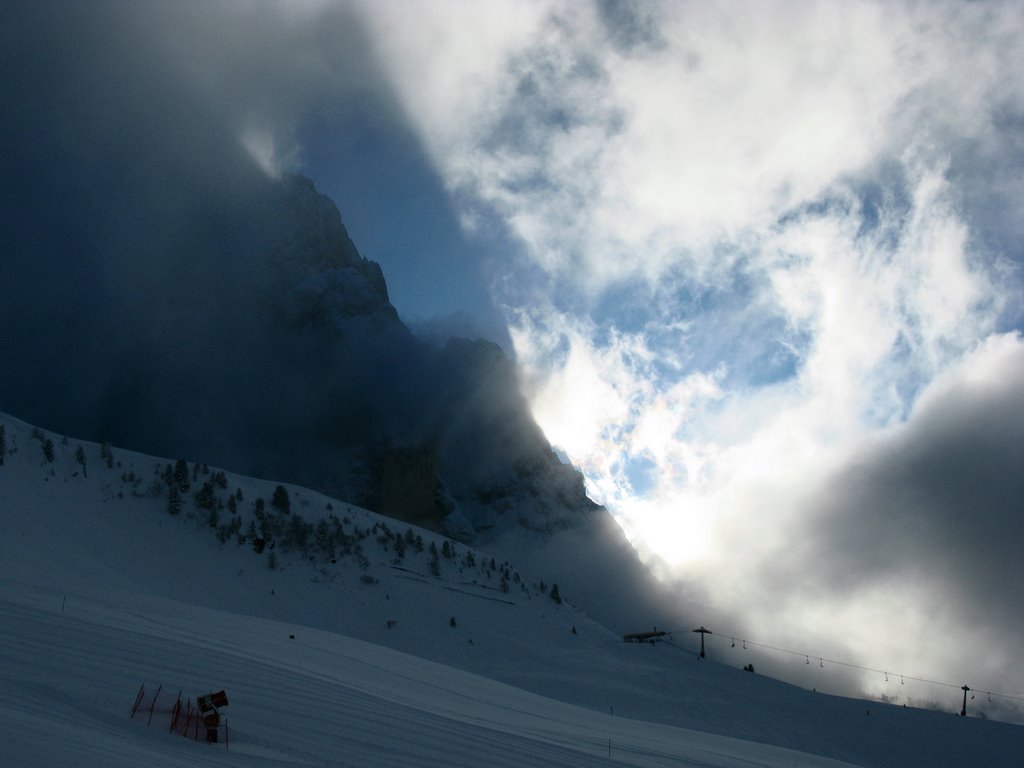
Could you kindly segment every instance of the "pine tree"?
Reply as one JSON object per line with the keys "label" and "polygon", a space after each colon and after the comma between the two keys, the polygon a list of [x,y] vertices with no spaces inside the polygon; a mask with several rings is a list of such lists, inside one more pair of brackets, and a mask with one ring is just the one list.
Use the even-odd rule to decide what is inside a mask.
{"label": "pine tree", "polygon": [[190,488],[189,471],[187,463],[184,459],[178,459],[175,464],[173,475],[176,486],[180,493],[186,493]]}
{"label": "pine tree", "polygon": [[86,456],[83,446],[79,445],[77,446],[75,454],[76,461],[81,465],[84,477],[88,477],[87,471]]}
{"label": "pine tree", "polygon": [[42,448],[44,457],[49,464],[55,461],[54,444],[52,440],[47,437],[42,444]]}
{"label": "pine tree", "polygon": [[168,498],[168,504],[167,508],[170,515],[176,515],[181,511],[181,497],[177,486],[173,486],[169,489]]}
{"label": "pine tree", "polygon": [[559,604],[563,603],[560,595],[559,590],[557,583],[553,583],[549,595],[552,600]]}
{"label": "pine tree", "polygon": [[109,442],[105,441],[101,444],[101,458],[105,463],[108,469],[113,468],[113,456],[111,447]]}
{"label": "pine tree", "polygon": [[271,501],[271,506],[278,510],[282,513],[286,515],[290,513],[290,499],[287,490],[283,485],[277,485],[273,493]]}
{"label": "pine tree", "polygon": [[304,550],[307,546],[312,526],[307,525],[303,519],[296,514],[291,516],[288,528],[285,535],[286,539],[285,544],[290,548],[300,550]]}
{"label": "pine tree", "polygon": [[214,510],[216,499],[213,487],[210,482],[204,482],[201,488],[195,495],[195,501],[196,505],[199,509]]}
{"label": "pine tree", "polygon": [[0,424],[0,467],[4,464],[6,452],[6,440],[5,425]]}
{"label": "pine tree", "polygon": [[320,551],[330,557],[334,557],[333,549],[331,542],[330,531],[326,520],[322,519],[316,524],[316,544]]}
{"label": "pine tree", "polygon": [[253,550],[258,554],[262,552],[265,542],[257,533],[256,523],[253,519],[249,525],[247,536],[248,539],[251,543]]}

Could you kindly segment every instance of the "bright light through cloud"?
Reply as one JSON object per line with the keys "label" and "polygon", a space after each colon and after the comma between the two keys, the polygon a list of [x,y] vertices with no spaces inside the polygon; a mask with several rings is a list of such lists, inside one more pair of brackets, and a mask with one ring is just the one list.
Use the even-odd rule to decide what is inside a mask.
{"label": "bright light through cloud", "polygon": [[[942,574],[938,542],[909,565],[896,558],[864,568],[863,585],[838,585],[831,559],[848,545],[821,532],[825,510],[870,531],[885,525],[834,487],[863,465],[863,488],[872,488],[889,470],[865,457],[898,444],[943,461],[912,441],[948,418],[921,407],[945,380],[963,381],[961,408],[1012,397],[967,385],[976,368],[1010,371],[1021,357],[1020,254],[995,247],[991,225],[1024,216],[1018,189],[1024,89],[1010,73],[1024,70],[1021,9],[1008,4],[801,3],[797,4],[639,3],[496,3],[472,19],[473,36],[453,35],[467,20],[459,4],[403,5],[403,12],[364,10],[395,85],[466,222],[497,221],[521,246],[526,258],[496,275],[535,416],[552,442],[584,471],[590,495],[609,506],[642,555],[664,578],[703,587],[706,601],[744,616],[748,626],[778,634],[774,618],[785,617],[789,629],[847,649],[851,623],[864,628],[864,650],[874,629],[894,621],[882,604],[900,603],[905,637],[918,639],[929,616],[934,630],[955,631],[955,619],[931,611],[943,590],[958,590]],[[959,512],[939,501],[933,515],[954,530]],[[882,602],[876,580],[912,568],[918,576],[889,582]],[[951,670],[949,655],[936,647],[933,662]]]}

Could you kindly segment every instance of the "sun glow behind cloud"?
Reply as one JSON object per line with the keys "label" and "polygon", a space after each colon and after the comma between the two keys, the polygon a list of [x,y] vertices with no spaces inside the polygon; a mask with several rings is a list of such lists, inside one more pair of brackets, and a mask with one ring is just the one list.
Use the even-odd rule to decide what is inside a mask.
{"label": "sun glow behind cloud", "polygon": [[[853,624],[864,628],[864,649],[882,619],[875,588],[812,591],[799,585],[844,544],[804,541],[803,531],[829,499],[832,479],[873,444],[913,429],[917,404],[945,377],[966,377],[997,348],[1019,350],[1021,343],[1004,317],[1021,277],[1004,255],[984,248],[977,229],[986,223],[971,189],[992,183],[964,169],[965,151],[1020,158],[998,116],[1024,111],[1020,84],[1003,77],[1024,65],[1019,8],[998,4],[637,4],[536,2],[504,5],[473,20],[474,35],[441,46],[465,20],[461,5],[403,6],[403,13],[365,12],[391,75],[467,222],[494,218],[525,247],[527,265],[508,264],[498,283],[536,418],[552,441],[583,469],[592,496],[609,506],[641,552],[666,579],[704,586],[704,600],[745,614],[748,625],[778,633],[777,620],[845,647]],[[889,584],[904,609],[908,636],[923,621],[943,582]],[[1009,193],[998,200],[1020,213],[1020,202]],[[819,621],[827,603],[836,622]]]}

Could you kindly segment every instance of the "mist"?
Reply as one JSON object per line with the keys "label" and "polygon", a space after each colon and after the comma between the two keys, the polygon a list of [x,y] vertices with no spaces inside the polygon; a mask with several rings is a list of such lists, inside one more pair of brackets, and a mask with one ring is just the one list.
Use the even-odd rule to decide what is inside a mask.
{"label": "mist", "polygon": [[305,6],[268,6],[258,13],[232,6],[112,2],[5,8],[3,72],[11,112],[3,127],[3,235],[8,246],[2,264],[0,408],[48,429],[167,456],[177,456],[337,492],[380,507],[380,453],[399,448],[420,452],[461,497],[509,481],[518,465],[558,465],[519,392],[515,369],[496,345],[481,341],[452,343],[432,332],[430,344],[413,336],[392,306],[380,266],[360,256],[332,202],[289,168],[300,164],[299,134],[305,121],[320,125],[370,105],[381,120],[401,122],[356,19],[341,4],[309,13]]}

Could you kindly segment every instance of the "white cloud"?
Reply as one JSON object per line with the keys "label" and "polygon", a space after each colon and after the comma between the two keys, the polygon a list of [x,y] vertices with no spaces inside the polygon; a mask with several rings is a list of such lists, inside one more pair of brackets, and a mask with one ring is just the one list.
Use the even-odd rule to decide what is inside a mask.
{"label": "white cloud", "polygon": [[[855,647],[881,647],[869,641],[895,600],[870,582],[842,594],[797,586],[790,599],[758,588],[762,571],[780,575],[809,563],[801,533],[834,478],[873,440],[912,428],[915,412],[946,376],[967,382],[1000,327],[1002,309],[1020,292],[1019,280],[977,232],[980,188],[1017,189],[1017,173],[994,160],[1015,141],[999,124],[1024,113],[1024,81],[1009,74],[1024,69],[1023,14],[1014,4],[874,3],[666,3],[644,9],[658,16],[650,44],[623,47],[589,4],[540,2],[497,6],[499,13],[478,15],[461,5],[415,6],[414,23],[400,11],[366,11],[407,108],[467,221],[496,214],[525,248],[530,269],[507,268],[506,283],[530,279],[529,290],[509,291],[513,343],[528,376],[535,415],[551,440],[583,468],[592,494],[609,504],[644,555],[668,573],[713,587],[717,606],[741,606],[753,625],[784,617],[797,633],[826,622],[865,627]],[[913,643],[919,641],[936,596],[915,580],[893,591],[910,607],[900,625]],[[979,181],[963,170],[968,150],[988,160],[992,178]],[[947,664],[952,653],[936,647],[935,664]],[[623,291],[631,294],[628,311],[615,305]],[[998,199],[1020,211],[1010,193]]]}

